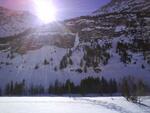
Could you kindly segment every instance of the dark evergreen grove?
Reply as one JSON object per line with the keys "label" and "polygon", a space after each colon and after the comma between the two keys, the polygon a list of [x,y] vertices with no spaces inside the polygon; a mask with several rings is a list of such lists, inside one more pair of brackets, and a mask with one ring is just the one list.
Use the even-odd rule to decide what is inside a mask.
{"label": "dark evergreen grove", "polygon": [[73,82],[68,79],[65,83],[61,83],[60,81],[56,80],[54,84],[48,86],[50,87],[46,88],[41,85],[35,85],[37,86],[32,85],[28,87],[26,86],[26,82],[27,81],[23,80],[20,82],[15,82],[15,83],[12,81],[5,86],[4,90],[3,92],[0,88],[0,96],[35,96],[54,95],[73,94],[79,94],[83,96],[87,94],[93,94],[106,95],[110,96],[116,93],[117,93],[123,96],[128,100],[132,100],[134,101],[138,99],[137,97],[140,95],[145,95],[148,90],[148,88],[146,85],[142,80],[136,80],[131,77],[125,77],[119,82],[118,82],[114,79],[110,79],[108,80],[103,77],[99,78],[97,78],[89,77],[82,80],[81,81],[79,85],[75,85]]}
{"label": "dark evergreen grove", "polygon": [[147,85],[141,80],[137,80],[134,78],[130,76],[127,77],[125,77],[122,79],[121,86],[121,92],[122,96],[123,96],[129,101],[135,102],[135,103],[139,102],[140,104],[141,100],[141,96],[145,96],[147,92],[149,96],[149,93],[150,91]]}

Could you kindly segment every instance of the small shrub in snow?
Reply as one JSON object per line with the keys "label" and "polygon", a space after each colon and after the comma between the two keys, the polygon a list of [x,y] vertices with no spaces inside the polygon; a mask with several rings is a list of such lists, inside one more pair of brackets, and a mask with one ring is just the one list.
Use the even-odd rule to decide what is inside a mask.
{"label": "small shrub in snow", "polygon": [[54,67],[54,71],[57,71],[58,70],[56,66]]}
{"label": "small shrub in snow", "polygon": [[34,68],[34,69],[38,69],[39,67],[37,64]]}
{"label": "small shrub in snow", "polygon": [[43,64],[45,65],[49,65],[49,61],[46,60],[48,59],[45,59]]}
{"label": "small shrub in snow", "polygon": [[145,69],[145,67],[142,63],[142,67],[141,65],[142,69]]}

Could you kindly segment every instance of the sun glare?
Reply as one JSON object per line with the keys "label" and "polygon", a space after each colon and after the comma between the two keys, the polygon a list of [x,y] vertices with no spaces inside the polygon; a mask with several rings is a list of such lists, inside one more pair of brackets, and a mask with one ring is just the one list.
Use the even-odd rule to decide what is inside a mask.
{"label": "sun glare", "polygon": [[39,19],[42,19],[40,20],[44,23],[49,23],[56,20],[56,9],[53,4],[51,0],[34,0],[35,8],[36,12],[36,16],[37,15]]}

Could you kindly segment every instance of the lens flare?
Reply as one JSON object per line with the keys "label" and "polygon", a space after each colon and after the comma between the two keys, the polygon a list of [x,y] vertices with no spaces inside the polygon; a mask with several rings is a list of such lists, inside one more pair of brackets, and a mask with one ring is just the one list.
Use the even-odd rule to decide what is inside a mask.
{"label": "lens flare", "polygon": [[56,13],[57,11],[53,4],[51,0],[33,0],[34,2],[36,14],[39,18],[40,19],[45,23],[49,23],[56,20]]}

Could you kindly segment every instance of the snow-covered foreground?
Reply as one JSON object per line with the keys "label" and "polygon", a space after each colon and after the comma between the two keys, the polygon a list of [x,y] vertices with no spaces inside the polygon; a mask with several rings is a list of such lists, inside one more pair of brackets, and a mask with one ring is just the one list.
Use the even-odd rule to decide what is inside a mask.
{"label": "snow-covered foreground", "polygon": [[0,98],[0,112],[3,113],[150,113],[150,97],[145,97],[141,100],[143,100],[143,105],[140,105],[128,102],[122,97],[70,97],[72,98],[66,97],[18,97],[2,97],[4,98]]}

